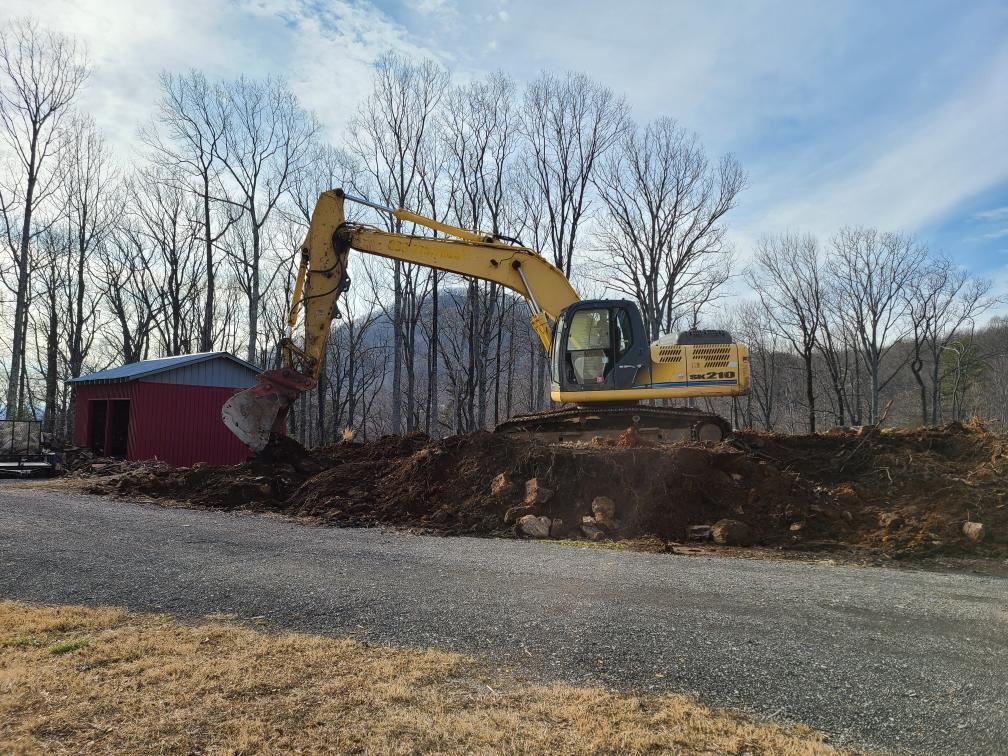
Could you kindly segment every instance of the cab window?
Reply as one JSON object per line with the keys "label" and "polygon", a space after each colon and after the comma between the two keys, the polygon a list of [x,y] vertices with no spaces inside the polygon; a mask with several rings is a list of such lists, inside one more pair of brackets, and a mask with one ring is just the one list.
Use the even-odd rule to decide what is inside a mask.
{"label": "cab window", "polygon": [[575,382],[582,385],[595,385],[604,383],[611,364],[610,310],[606,309],[591,309],[577,311],[570,320],[567,335],[567,357],[572,375]]}

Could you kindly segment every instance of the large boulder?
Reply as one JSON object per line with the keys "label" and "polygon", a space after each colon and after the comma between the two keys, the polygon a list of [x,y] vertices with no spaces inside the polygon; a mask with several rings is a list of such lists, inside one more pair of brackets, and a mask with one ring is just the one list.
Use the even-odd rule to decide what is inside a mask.
{"label": "large boulder", "polygon": [[735,546],[750,546],[753,541],[753,535],[750,527],[745,523],[739,520],[726,518],[715,523],[711,530],[711,536],[714,542],[720,545]]}
{"label": "large boulder", "polygon": [[549,517],[532,515],[522,516],[517,522],[519,530],[525,535],[534,538],[549,538],[552,521]]}
{"label": "large boulder", "polygon": [[977,543],[982,542],[985,536],[984,528],[983,524],[978,522],[968,521],[963,524],[962,530],[964,535],[971,540]]}
{"label": "large boulder", "polygon": [[592,502],[591,507],[594,518],[598,521],[611,521],[615,520],[616,512],[616,504],[610,497],[604,496],[596,496]]}

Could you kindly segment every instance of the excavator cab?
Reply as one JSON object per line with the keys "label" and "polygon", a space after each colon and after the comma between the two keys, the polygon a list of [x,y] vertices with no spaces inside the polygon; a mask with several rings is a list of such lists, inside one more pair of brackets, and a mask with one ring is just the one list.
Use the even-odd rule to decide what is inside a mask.
{"label": "excavator cab", "polygon": [[625,390],[633,386],[640,370],[648,366],[648,343],[642,319],[636,304],[628,300],[586,300],[569,306],[560,314],[554,325],[552,341],[552,382],[554,391],[568,392]]}

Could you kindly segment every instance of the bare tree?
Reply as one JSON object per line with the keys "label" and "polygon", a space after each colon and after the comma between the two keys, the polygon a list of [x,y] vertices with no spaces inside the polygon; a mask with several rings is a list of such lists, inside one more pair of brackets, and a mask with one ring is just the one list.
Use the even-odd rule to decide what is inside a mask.
{"label": "bare tree", "polygon": [[[41,307],[32,309],[37,318],[34,327],[37,353],[44,383],[44,400],[43,431],[52,434],[58,430],[59,405],[59,358],[63,335],[63,295],[64,287],[62,258],[65,250],[64,239],[50,227],[40,234],[36,242],[41,250],[42,260],[36,275],[43,301]],[[40,336],[44,341],[45,347],[38,343]]]}
{"label": "bare tree", "polygon": [[154,322],[154,331],[158,338],[160,351],[170,356],[189,353],[200,343],[202,314],[200,288],[203,283],[199,244],[198,197],[189,191],[179,179],[178,168],[164,168],[156,165],[141,169],[131,179],[128,187],[129,207],[133,224],[127,229],[136,234],[135,244],[152,250],[151,260],[155,273],[152,283],[158,299],[158,317]]}
{"label": "bare tree", "polygon": [[[941,353],[963,327],[973,328],[976,320],[991,308],[998,300],[989,296],[991,282],[987,279],[973,278],[946,257],[940,256],[930,260],[909,283],[905,295],[912,329],[913,349],[910,366],[919,390],[922,424],[938,424],[941,405]],[[929,387],[924,380],[925,358],[930,361]]]}
{"label": "bare tree", "polygon": [[106,343],[113,348],[111,359],[128,363],[146,359],[149,355],[155,323],[162,317],[163,301],[157,294],[157,282],[162,279],[155,269],[157,255],[152,246],[148,245],[142,225],[136,219],[135,212],[128,212],[118,222],[110,234],[107,242],[98,248],[95,281],[114,324],[114,336],[106,334]]}
{"label": "bare tree", "polygon": [[225,139],[226,101],[221,96],[221,90],[208,81],[204,72],[193,70],[185,74],[164,73],[159,77],[162,94],[155,117],[155,127],[144,131],[141,136],[153,151],[153,161],[171,170],[165,175],[174,175],[186,182],[191,181],[199,203],[197,218],[203,251],[204,283],[203,311],[198,345],[199,351],[211,351],[214,347],[218,256],[218,242],[237,217],[229,203],[220,203],[216,199],[227,194],[221,180],[222,165],[219,157]]}
{"label": "bare tree", "polygon": [[568,73],[563,79],[544,72],[526,87],[522,112],[522,131],[526,144],[524,168],[530,182],[541,196],[550,251],[555,265],[570,277],[580,227],[590,208],[589,189],[599,160],[627,129],[627,108],[624,100],[584,74]]}
{"label": "bare tree", "polygon": [[746,175],[732,155],[725,156],[712,167],[696,135],[689,134],[672,119],[661,118],[642,129],[632,125],[606,157],[594,181],[607,209],[600,219],[597,236],[604,253],[600,263],[602,282],[638,301],[650,338],[657,338],[663,328],[670,330],[683,313],[691,313],[690,321],[696,322],[699,312],[727,280],[731,265],[730,249],[726,246],[723,217],[735,204],[746,183]]}
{"label": "bare tree", "polygon": [[[484,229],[495,235],[502,235],[507,203],[509,170],[518,137],[518,121],[513,82],[501,74],[495,74],[485,79],[454,88],[448,97],[442,121],[443,140],[449,154],[453,188],[449,201],[455,223],[465,228]],[[465,361],[464,393],[459,398],[466,406],[458,415],[466,420],[460,431],[486,427],[487,422],[490,375],[499,369],[493,353],[494,333],[499,334],[501,327],[499,308],[502,292],[498,285],[472,279],[466,283],[466,296],[455,303],[462,306],[465,327],[466,343],[461,355]]]}
{"label": "bare tree", "polygon": [[94,335],[89,333],[95,321],[95,292],[92,286],[91,261],[111,231],[118,209],[115,204],[115,178],[110,151],[102,135],[89,117],[73,119],[66,139],[64,179],[60,197],[67,219],[70,237],[68,266],[71,270],[66,280],[69,302],[68,323],[69,333],[68,356],[69,377],[79,377]]}
{"label": "bare tree", "polygon": [[778,414],[778,400],[781,367],[779,358],[784,346],[771,318],[760,302],[748,301],[740,304],[735,311],[734,332],[749,348],[751,378],[751,388],[746,401],[756,403],[756,411],[748,410],[746,414],[748,426],[759,426],[768,431],[775,430]]}
{"label": "bare tree", "polygon": [[20,390],[23,377],[29,302],[30,244],[36,229],[33,223],[34,213],[55,188],[54,174],[47,170],[59,146],[61,125],[88,73],[83,53],[74,40],[60,34],[43,30],[34,21],[21,19],[8,24],[0,34],[0,134],[13,155],[10,180],[0,187],[0,206],[6,241],[14,260],[16,282],[11,292],[16,295],[8,383],[6,393],[6,411],[9,417],[18,414],[23,394]]}
{"label": "bare tree", "polygon": [[[376,62],[372,91],[361,107],[351,127],[351,150],[366,172],[366,180],[362,177],[362,190],[390,206],[405,207],[416,194],[425,146],[433,138],[434,113],[448,84],[448,74],[431,60],[415,63],[394,53],[387,53]],[[402,432],[405,397],[407,423],[412,423],[414,395],[410,384],[404,392],[402,383],[405,366],[408,384],[412,382],[413,367],[405,364],[405,359],[413,360],[405,345],[415,341],[415,330],[421,302],[412,297],[425,289],[420,280],[426,273],[420,274],[414,268],[395,261],[392,265],[393,296],[391,306],[391,319],[394,338],[392,386],[391,427],[393,433]],[[402,231],[402,221],[383,216],[382,221],[388,229],[397,233]]]}
{"label": "bare tree", "polygon": [[823,315],[824,287],[821,255],[817,240],[811,234],[784,233],[765,236],[758,243],[753,267],[749,273],[749,281],[774,326],[787,340],[803,360],[809,433],[816,433],[816,420],[813,359]]}
{"label": "bare tree", "polygon": [[248,326],[248,358],[252,363],[258,361],[257,344],[259,329],[260,299],[262,295],[261,264],[264,250],[263,229],[286,190],[291,178],[300,168],[319,126],[314,116],[305,111],[284,83],[278,80],[254,81],[244,78],[219,85],[218,96],[223,104],[223,138],[217,146],[217,153],[237,200],[229,200],[242,209],[245,217],[244,229],[248,234],[248,243],[229,246],[228,253],[246,295]]}
{"label": "bare tree", "polygon": [[889,368],[883,377],[883,360],[911,329],[907,321],[908,304],[906,292],[926,255],[926,250],[910,236],[893,233],[884,233],[875,229],[844,227],[833,239],[833,254],[829,267],[831,280],[841,297],[841,304],[857,337],[860,356],[870,381],[869,408],[869,423],[878,421],[880,394],[898,372],[904,363]]}

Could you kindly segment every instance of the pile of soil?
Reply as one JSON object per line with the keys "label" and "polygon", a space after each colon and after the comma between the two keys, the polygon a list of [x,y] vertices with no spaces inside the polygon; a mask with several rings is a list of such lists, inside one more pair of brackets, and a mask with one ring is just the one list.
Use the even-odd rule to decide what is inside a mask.
{"label": "pile of soil", "polygon": [[[981,426],[955,423],[942,428],[884,429],[879,431],[838,429],[816,436],[743,433],[734,443],[752,456],[780,469],[798,473],[803,480],[814,481],[844,515],[832,531],[818,532],[817,537],[854,545],[879,548],[896,556],[949,555],[1008,556],[1008,435],[989,433]],[[966,537],[962,530],[965,522],[983,523],[984,538],[979,544]]]}
{"label": "pile of soil", "polygon": [[[961,426],[908,431],[840,431],[809,437],[741,432],[733,442],[717,445],[689,444],[655,447],[631,443],[608,446],[557,446],[483,432],[434,441],[419,434],[364,443],[345,443],[305,453],[293,440],[241,465],[174,468],[158,464],[134,463],[91,475],[86,484],[92,492],[167,499],[205,508],[279,513],[323,523],[356,526],[392,525],[448,534],[513,535],[520,531],[504,515],[525,500],[525,482],[533,478],[552,493],[534,512],[552,519],[554,537],[581,537],[583,518],[591,515],[594,498],[607,496],[616,504],[616,520],[605,529],[614,538],[685,541],[698,526],[729,518],[746,524],[756,544],[789,548],[870,547],[895,556],[946,554],[1008,555],[1005,467],[1008,463],[1008,438]],[[984,522],[985,539],[977,544],[963,536],[962,523],[968,520]]]}

